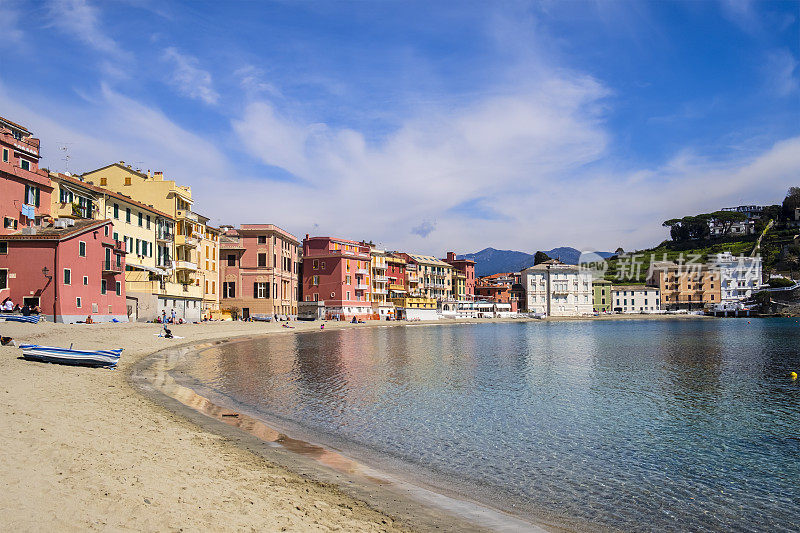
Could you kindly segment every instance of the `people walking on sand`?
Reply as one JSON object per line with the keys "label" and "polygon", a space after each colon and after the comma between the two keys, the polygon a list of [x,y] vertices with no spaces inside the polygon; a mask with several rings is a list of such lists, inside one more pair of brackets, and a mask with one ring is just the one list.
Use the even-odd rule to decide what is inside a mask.
{"label": "people walking on sand", "polygon": [[171,312],[171,323],[174,324],[176,323],[176,312],[174,308],[173,308]]}
{"label": "people walking on sand", "polygon": [[166,310],[162,310],[161,321],[164,324],[168,323],[167,322]]}

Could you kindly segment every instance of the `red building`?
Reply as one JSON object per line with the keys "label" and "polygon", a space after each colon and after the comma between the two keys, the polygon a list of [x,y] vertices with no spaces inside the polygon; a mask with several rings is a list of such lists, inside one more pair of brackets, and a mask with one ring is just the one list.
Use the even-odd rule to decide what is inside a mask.
{"label": "red building", "polygon": [[356,241],[327,237],[310,237],[306,235],[303,244],[303,275],[302,292],[304,301],[323,301],[326,309],[326,317],[330,319],[373,318],[373,313],[370,298],[370,267],[371,259],[369,246]]}
{"label": "red building", "polygon": [[0,236],[0,303],[9,297],[14,304],[39,306],[42,314],[57,322],[73,323],[91,316],[94,321],[128,321],[124,281],[125,251],[122,243],[113,239],[113,226],[110,220],[85,220],[59,219],[52,225],[35,226],[9,235]]}
{"label": "red building", "polygon": [[476,278],[475,275],[475,261],[467,259],[457,259],[455,252],[448,252],[445,262],[453,266],[454,270],[458,271],[466,277],[465,288],[465,295],[467,299],[474,299],[475,295]]}
{"label": "red building", "polygon": [[244,224],[238,229],[225,225],[220,239],[221,279],[222,287],[220,303],[222,309],[238,308],[243,319],[259,315],[278,315],[297,316],[298,297],[299,241],[290,233],[272,224]]}
{"label": "red building", "polygon": [[3,222],[0,226],[0,235],[10,234],[24,227],[31,225],[40,220],[43,215],[50,215],[50,197],[53,189],[47,173],[39,168],[40,150],[40,139],[33,138],[27,129],[0,116],[0,218]]}
{"label": "red building", "polygon": [[392,255],[388,255],[386,259],[387,267],[387,273],[386,275],[389,280],[389,298],[399,298],[406,297],[408,292],[406,281],[406,261],[399,257]]}

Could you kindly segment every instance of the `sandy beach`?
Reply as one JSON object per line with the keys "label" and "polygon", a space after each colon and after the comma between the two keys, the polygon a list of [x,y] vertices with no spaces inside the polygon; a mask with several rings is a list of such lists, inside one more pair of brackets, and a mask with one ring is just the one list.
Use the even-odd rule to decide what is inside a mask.
{"label": "sandy beach", "polygon": [[[19,342],[82,348],[124,348],[117,370],[96,369],[30,362],[20,358],[22,352],[16,347],[0,347],[1,435],[3,454],[0,476],[5,489],[0,497],[5,530],[75,530],[82,529],[192,530],[397,531],[409,526],[342,492],[335,486],[311,480],[254,454],[150,401],[133,389],[126,378],[131,368],[145,356],[168,347],[189,342],[288,332],[278,324],[229,322],[173,326],[174,334],[185,338],[169,340],[157,337],[159,324],[21,324],[0,322],[0,333]],[[293,332],[318,331],[319,323],[296,323]],[[366,327],[337,323],[325,328]]]}

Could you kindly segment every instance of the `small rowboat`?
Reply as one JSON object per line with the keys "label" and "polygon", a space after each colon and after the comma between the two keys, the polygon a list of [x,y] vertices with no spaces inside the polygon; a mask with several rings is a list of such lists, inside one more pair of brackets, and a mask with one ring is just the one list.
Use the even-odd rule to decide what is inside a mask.
{"label": "small rowboat", "polygon": [[41,318],[39,315],[32,315],[28,316],[20,315],[8,315],[0,314],[0,320],[3,320],[11,322],[19,322],[38,323]]}
{"label": "small rowboat", "polygon": [[23,357],[26,359],[47,362],[74,365],[94,366],[101,367],[115,367],[121,355],[122,349],[102,350],[77,350],[70,348],[51,347],[27,344],[19,346],[23,351]]}

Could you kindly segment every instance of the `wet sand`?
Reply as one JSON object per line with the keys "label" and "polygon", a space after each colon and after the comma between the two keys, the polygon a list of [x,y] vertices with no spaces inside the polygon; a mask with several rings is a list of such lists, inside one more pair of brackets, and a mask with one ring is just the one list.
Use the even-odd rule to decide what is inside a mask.
{"label": "wet sand", "polygon": [[[151,400],[137,392],[128,380],[129,372],[149,354],[184,344],[264,334],[319,330],[319,323],[294,322],[296,329],[288,330],[276,324],[230,322],[173,326],[174,334],[185,338],[169,340],[157,337],[158,324],[21,324],[0,322],[0,333],[21,342],[81,348],[124,348],[118,370],[95,369],[22,361],[19,348],[0,347],[0,445],[3,451],[0,478],[5,489],[0,496],[4,527],[10,530],[83,530],[87,529],[188,530],[400,531],[412,528],[464,530],[466,521],[431,510],[418,521],[407,519],[420,510],[406,507],[408,503],[377,499],[381,513],[351,493],[369,495],[371,490],[342,492],[333,475],[328,483],[304,469],[304,464],[267,460],[264,450],[236,434],[211,425],[214,419]],[[329,323],[325,329],[369,326]],[[405,512],[406,517],[399,521],[391,511]],[[454,323],[454,319],[432,323]]]}

